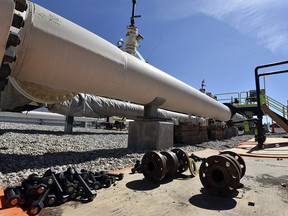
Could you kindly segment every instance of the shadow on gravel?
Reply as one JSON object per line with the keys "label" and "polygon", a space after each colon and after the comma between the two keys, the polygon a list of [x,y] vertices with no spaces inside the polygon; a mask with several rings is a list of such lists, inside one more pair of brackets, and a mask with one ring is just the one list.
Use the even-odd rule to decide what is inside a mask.
{"label": "shadow on gravel", "polygon": [[[120,148],[116,149],[102,149],[90,151],[82,152],[60,152],[48,153],[41,155],[29,155],[7,154],[0,154],[0,171],[4,174],[12,172],[16,172],[20,171],[24,169],[43,168],[47,168],[57,166],[72,164],[77,164],[90,161],[95,161],[95,163],[99,163],[98,159],[103,158],[120,158],[128,154],[132,154],[131,150],[124,148]],[[145,152],[144,151],[134,152],[133,153],[139,153],[140,154]]]}
{"label": "shadow on gravel", "polygon": [[[104,132],[96,132],[98,131],[92,132],[87,131],[79,132],[73,132],[73,134],[65,134],[63,130],[62,131],[58,131],[40,130],[33,130],[22,129],[24,130],[18,129],[0,129],[0,135],[2,135],[6,133],[10,133],[27,134],[43,134],[61,136],[65,135],[68,136],[87,135],[124,135],[126,134],[125,131],[121,132],[114,132],[110,131]],[[128,133],[127,134],[128,136]]]}

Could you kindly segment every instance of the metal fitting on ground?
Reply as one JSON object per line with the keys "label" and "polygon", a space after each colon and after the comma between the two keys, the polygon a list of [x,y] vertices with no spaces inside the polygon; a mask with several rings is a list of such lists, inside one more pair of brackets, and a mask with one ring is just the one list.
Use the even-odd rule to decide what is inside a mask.
{"label": "metal fitting on ground", "polygon": [[28,176],[28,178],[23,181],[21,186],[6,188],[4,192],[6,199],[6,207],[11,207],[18,206],[22,208],[30,215],[37,215],[44,207],[62,204],[70,200],[87,201],[92,201],[97,195],[96,189],[107,188],[114,184],[116,180],[119,181],[123,179],[124,175],[123,173],[113,174],[103,171],[94,173],[83,169],[79,173],[74,167],[70,167],[64,172],[58,173],[52,168],[46,171],[43,176],[39,176],[38,174],[34,173]]}
{"label": "metal fitting on ground", "polygon": [[157,182],[161,181],[165,177],[175,177],[176,174],[180,174],[188,170],[189,166],[189,157],[183,150],[179,149],[174,149],[170,151],[164,151],[160,152],[152,151],[147,152],[143,157],[141,163],[141,170],[146,179],[152,182]]}
{"label": "metal fitting on ground", "polygon": [[228,196],[230,195],[238,189],[240,185],[240,180],[244,175],[246,171],[246,166],[244,161],[242,157],[236,153],[231,151],[224,151],[218,155],[214,155],[207,158],[203,161],[200,167],[199,172],[200,179],[202,184],[207,191],[213,195]]}

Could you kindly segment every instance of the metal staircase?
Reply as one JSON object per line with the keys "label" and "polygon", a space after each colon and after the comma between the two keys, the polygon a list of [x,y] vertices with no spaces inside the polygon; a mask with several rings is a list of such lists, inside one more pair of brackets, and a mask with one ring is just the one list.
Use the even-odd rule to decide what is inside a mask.
{"label": "metal staircase", "polygon": [[288,118],[287,114],[288,116],[287,106],[285,106],[285,105],[270,97],[266,95],[266,104],[269,108],[271,110],[287,120]]}
{"label": "metal staircase", "polygon": [[288,133],[288,125],[287,114],[288,116],[287,110],[287,106],[284,105],[279,102],[268,96],[266,96],[266,98],[265,103],[261,104],[261,109],[265,114],[269,115],[271,119],[272,119],[282,128]]}
{"label": "metal staircase", "polygon": [[[257,108],[256,91],[254,90],[250,90],[252,91],[236,92],[217,94],[215,95],[219,101],[234,104],[237,109],[240,113],[241,112],[246,115],[251,117],[255,115],[257,115]],[[265,94],[265,90],[262,89],[260,92],[261,92],[260,97],[261,109],[263,113],[269,115],[271,119],[272,119],[281,127],[287,132],[288,132],[288,115],[287,106],[270,97],[266,95]]]}

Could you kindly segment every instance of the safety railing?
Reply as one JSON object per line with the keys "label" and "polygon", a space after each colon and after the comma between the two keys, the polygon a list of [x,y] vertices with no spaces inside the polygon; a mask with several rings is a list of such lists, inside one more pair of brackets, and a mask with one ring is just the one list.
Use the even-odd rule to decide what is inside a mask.
{"label": "safety railing", "polygon": [[233,103],[238,102],[240,97],[240,93],[238,92],[231,92],[227,93],[223,93],[213,95],[216,96],[217,100],[223,103]]}
{"label": "safety railing", "polygon": [[[243,107],[256,106],[257,104],[256,91],[250,90],[252,91],[235,92],[231,92],[225,93],[215,94],[217,100],[223,103],[229,103],[233,104],[237,107]],[[286,119],[288,119],[288,115],[287,106],[270,97],[266,95],[264,90],[261,90],[260,99],[261,106],[263,104],[267,104],[267,105],[270,109]]]}
{"label": "safety railing", "polygon": [[256,100],[256,95],[251,94],[251,91],[244,91],[242,92],[232,92],[216,94],[215,95],[218,101],[222,102],[223,103],[231,103],[235,105],[236,107],[251,106],[256,106],[257,101]]}
{"label": "safety railing", "polygon": [[269,108],[273,111],[280,115],[281,116],[287,119],[288,119],[287,106],[285,106],[285,105],[270,97],[266,95],[266,103]]}

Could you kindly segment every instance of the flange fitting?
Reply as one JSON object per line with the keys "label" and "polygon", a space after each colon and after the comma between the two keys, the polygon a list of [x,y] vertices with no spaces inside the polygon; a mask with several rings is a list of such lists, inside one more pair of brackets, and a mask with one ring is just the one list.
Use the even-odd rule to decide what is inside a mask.
{"label": "flange fitting", "polygon": [[244,161],[242,157],[236,153],[231,151],[225,151],[217,155],[211,156],[205,159],[202,163],[199,169],[199,174],[201,182],[204,187],[210,194],[224,196],[229,196],[239,188],[240,184],[240,180],[244,175],[246,171],[246,166]]}
{"label": "flange fitting", "polygon": [[141,163],[141,168],[142,172],[146,179],[152,182],[157,182],[161,181],[164,177],[175,177],[176,174],[180,174],[186,171],[189,167],[189,156],[181,149],[175,148],[177,149],[173,149],[170,151],[164,151],[160,152],[152,151],[147,152],[143,157]]}

